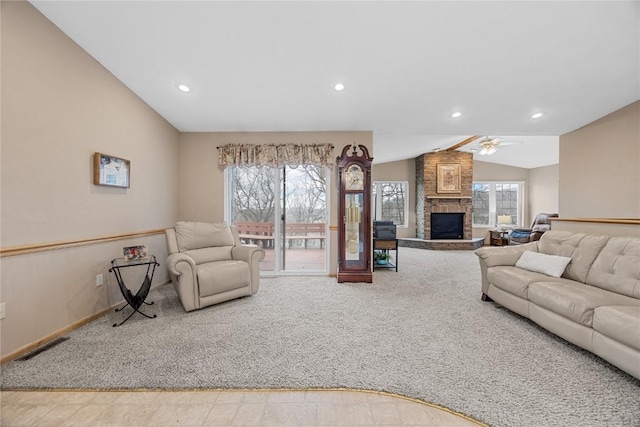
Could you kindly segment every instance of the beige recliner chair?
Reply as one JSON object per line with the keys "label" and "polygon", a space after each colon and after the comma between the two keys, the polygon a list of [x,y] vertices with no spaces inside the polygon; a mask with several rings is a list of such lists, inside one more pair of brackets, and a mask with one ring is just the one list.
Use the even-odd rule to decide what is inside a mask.
{"label": "beige recliner chair", "polygon": [[257,293],[259,286],[259,263],[264,257],[264,250],[256,246],[242,245],[235,227],[224,223],[178,222],[174,228],[165,230],[168,248],[167,266],[174,286],[185,311],[190,311],[240,297]]}

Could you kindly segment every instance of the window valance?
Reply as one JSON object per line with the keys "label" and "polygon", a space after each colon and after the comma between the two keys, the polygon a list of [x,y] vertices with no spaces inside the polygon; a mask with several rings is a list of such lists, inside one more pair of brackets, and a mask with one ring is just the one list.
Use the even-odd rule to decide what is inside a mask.
{"label": "window valance", "polygon": [[218,164],[221,169],[231,166],[262,166],[281,167],[285,165],[293,166],[310,164],[314,165],[332,167],[335,163],[335,159],[333,156],[333,145],[328,144],[228,144],[223,146],[218,147]]}

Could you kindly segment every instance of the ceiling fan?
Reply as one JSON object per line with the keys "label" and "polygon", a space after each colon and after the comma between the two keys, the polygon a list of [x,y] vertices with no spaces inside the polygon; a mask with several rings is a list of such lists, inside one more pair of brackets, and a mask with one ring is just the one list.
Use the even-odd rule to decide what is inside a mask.
{"label": "ceiling fan", "polygon": [[472,153],[477,151],[479,155],[486,156],[491,155],[497,152],[497,147],[502,146],[514,145],[519,143],[522,141],[504,141],[498,137],[493,137],[485,136],[478,142],[477,146],[471,149]]}

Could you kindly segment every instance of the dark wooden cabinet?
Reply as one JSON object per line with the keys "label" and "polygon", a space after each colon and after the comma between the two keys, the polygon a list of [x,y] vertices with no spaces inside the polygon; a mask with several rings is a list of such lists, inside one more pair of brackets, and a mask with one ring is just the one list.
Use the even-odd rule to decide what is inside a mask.
{"label": "dark wooden cabinet", "polygon": [[338,233],[338,256],[337,279],[339,283],[348,282],[372,282],[372,243],[371,190],[371,159],[366,146],[353,144],[343,148],[341,155],[337,158],[339,222]]}
{"label": "dark wooden cabinet", "polygon": [[490,245],[495,246],[504,246],[508,245],[509,232],[507,231],[495,230],[491,230],[490,233]]}

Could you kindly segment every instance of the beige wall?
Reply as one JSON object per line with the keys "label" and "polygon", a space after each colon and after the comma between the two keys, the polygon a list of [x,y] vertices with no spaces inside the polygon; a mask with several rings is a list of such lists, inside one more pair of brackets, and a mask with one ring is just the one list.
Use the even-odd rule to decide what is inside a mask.
{"label": "beige wall", "polygon": [[640,237],[640,226],[637,222],[633,224],[629,223],[618,223],[605,221],[598,221],[598,219],[588,222],[578,219],[574,221],[568,219],[566,220],[551,220],[551,229],[555,230],[564,231],[585,233],[599,235],[626,237]]}
{"label": "beige wall", "polygon": [[409,198],[408,202],[409,210],[409,220],[408,227],[397,227],[397,237],[407,237],[414,238],[416,235],[416,213],[415,209],[416,203],[416,190],[415,186],[416,180],[415,159],[408,159],[399,161],[384,163],[374,163],[372,170],[372,181],[408,181],[408,192]]}
{"label": "beige wall", "polygon": [[[280,144],[293,143],[302,144],[329,143],[335,145],[334,153],[337,158],[344,146],[354,143],[366,146],[372,156],[372,133],[368,131],[361,132],[257,132],[183,133],[180,137],[180,219],[186,221],[203,221],[218,222],[224,220],[224,173],[218,167],[218,153],[216,147],[227,144]],[[332,229],[330,237],[330,273],[335,274],[337,261],[337,205],[335,175],[332,173],[329,198],[330,208],[330,225]]]}
{"label": "beige wall", "polygon": [[[1,110],[1,244],[3,248],[23,245],[91,238],[168,227],[175,223],[178,216],[178,132],[27,2],[3,2],[1,6],[2,91]],[[152,236],[19,256],[1,258],[0,298],[6,305],[6,318],[0,321],[2,354],[6,354],[106,308],[122,299],[108,269],[110,260],[121,255],[123,245],[147,244],[163,265],[166,252],[163,235]],[[95,150],[131,160],[131,188],[127,189],[96,186],[92,184],[92,155]],[[167,280],[167,272],[163,268],[156,274],[155,283]],[[96,288],[97,273],[104,273],[107,284]]]}
{"label": "beige wall", "polygon": [[529,203],[530,219],[527,223],[531,223],[534,217],[539,213],[558,213],[558,196],[559,164],[536,168],[529,170]]}
{"label": "beige wall", "polygon": [[559,207],[560,216],[566,218],[640,218],[640,100],[577,130],[560,136]]}
{"label": "beige wall", "polygon": [[527,181],[528,177],[529,169],[486,162],[478,161],[477,160],[473,162],[473,181]]}

